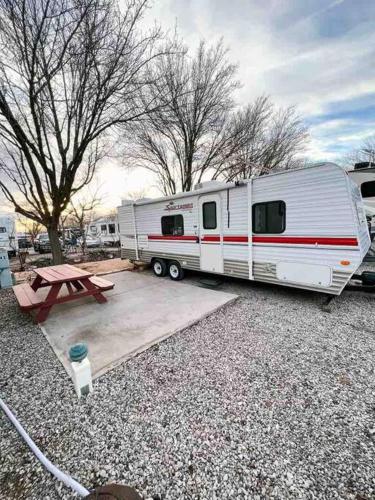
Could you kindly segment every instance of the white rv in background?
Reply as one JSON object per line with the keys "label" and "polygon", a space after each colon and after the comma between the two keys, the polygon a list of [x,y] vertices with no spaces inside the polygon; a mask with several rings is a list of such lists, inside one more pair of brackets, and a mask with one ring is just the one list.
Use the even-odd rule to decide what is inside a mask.
{"label": "white rv in background", "polygon": [[370,228],[372,239],[375,239],[375,165],[368,162],[362,162],[356,164],[354,169],[348,171],[350,178],[359,186],[364,204],[367,218]]}
{"label": "white rv in background", "polygon": [[98,219],[91,222],[87,227],[86,233],[93,238],[99,239],[102,244],[108,246],[118,246],[120,242],[119,226],[118,221],[118,216],[108,217]]}
{"label": "white rv in background", "polygon": [[15,256],[18,249],[18,243],[16,231],[15,217],[10,214],[0,214],[0,248],[5,248],[7,251],[9,256]]}
{"label": "white rv in background", "polygon": [[370,246],[370,241],[364,208],[359,188],[342,168],[332,163],[326,163],[312,167],[268,175],[241,182],[228,184],[215,181],[201,184],[197,190],[152,200],[132,202],[124,200],[118,211],[119,217],[122,257],[151,263],[156,276],[169,275],[171,279],[177,280],[183,278],[183,269],[189,269],[323,292],[338,296],[360,265]]}

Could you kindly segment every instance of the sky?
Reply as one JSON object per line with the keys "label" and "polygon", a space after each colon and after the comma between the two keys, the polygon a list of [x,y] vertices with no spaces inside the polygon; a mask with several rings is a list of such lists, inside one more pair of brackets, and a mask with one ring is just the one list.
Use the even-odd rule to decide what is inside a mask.
{"label": "sky", "polygon": [[[212,43],[222,38],[230,51],[229,55],[233,62],[238,63],[238,78],[243,83],[236,96],[239,105],[246,104],[261,95],[267,95],[279,106],[295,105],[309,128],[311,137],[307,153],[312,161],[334,160],[342,158],[347,152],[359,146],[362,141],[375,133],[375,0],[155,0],[143,21],[144,27],[157,23],[166,31],[174,31],[175,25],[189,47],[194,50],[202,38]],[[158,194],[153,177],[145,171],[129,171],[108,161],[99,170],[97,183],[102,186],[103,204],[109,207],[116,206],[130,192],[146,191],[148,195],[153,196]]]}
{"label": "sky", "polygon": [[[276,105],[283,106],[295,105],[309,128],[311,137],[307,153],[312,161],[334,161],[341,158],[349,151],[359,146],[362,141],[375,133],[375,0],[155,0],[144,21],[145,25],[151,24],[156,20],[165,31],[173,31],[175,25],[189,47],[194,50],[202,38],[213,43],[221,38],[229,49],[229,57],[238,64],[238,78],[243,83],[236,97],[239,105],[250,102],[259,95],[269,95]],[[105,190],[112,193],[108,199],[119,198],[127,191],[137,191],[145,188],[151,196],[155,194],[154,182],[150,175],[142,171],[127,172],[112,165],[111,180],[106,175]]]}

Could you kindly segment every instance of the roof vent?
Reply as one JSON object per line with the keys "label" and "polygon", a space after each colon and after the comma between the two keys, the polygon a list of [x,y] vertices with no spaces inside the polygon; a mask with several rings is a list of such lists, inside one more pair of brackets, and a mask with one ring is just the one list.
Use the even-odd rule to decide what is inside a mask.
{"label": "roof vent", "polygon": [[225,182],[223,182],[215,180],[210,180],[212,181],[208,181],[197,183],[194,187],[194,191],[199,190],[213,188],[218,187],[222,185],[225,185]]}
{"label": "roof vent", "polygon": [[150,200],[153,198],[145,197],[141,197],[143,198],[133,199],[123,199],[121,200],[121,204],[124,206],[132,205],[141,202],[145,202]]}

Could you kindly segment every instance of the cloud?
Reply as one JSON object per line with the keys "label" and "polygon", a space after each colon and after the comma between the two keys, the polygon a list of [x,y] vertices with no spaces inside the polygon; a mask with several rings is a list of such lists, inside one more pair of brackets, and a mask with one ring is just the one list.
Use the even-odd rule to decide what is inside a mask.
{"label": "cloud", "polygon": [[222,37],[230,49],[230,57],[239,63],[239,77],[243,84],[237,95],[239,103],[245,103],[262,94],[270,95],[278,105],[296,105],[311,128],[312,140],[311,152],[332,159],[336,146],[337,156],[342,155],[342,143],[347,141],[347,148],[355,147],[362,139],[374,133],[375,109],[375,33],[373,22],[375,15],[375,2],[371,0],[331,0],[283,0],[230,0],[159,0],[148,14],[157,17],[162,26],[171,28],[176,23],[181,34],[193,49],[202,37],[212,42]]}
{"label": "cloud", "polygon": [[[237,94],[238,103],[245,104],[260,95],[269,95],[279,105],[296,105],[311,129],[311,140],[308,153],[314,160],[334,160],[359,145],[362,140],[375,133],[375,32],[374,28],[375,10],[375,0],[230,0],[154,0],[153,6],[147,11],[143,24],[144,29],[151,26],[157,21],[165,31],[173,32],[176,25],[188,46],[194,49],[202,38],[212,43],[222,37],[226,45],[230,47],[230,58],[239,64],[239,77],[243,85]],[[103,186],[108,206],[118,204],[127,191],[136,191],[146,187],[150,193],[155,193],[154,180],[147,172],[140,170],[129,172],[111,162],[98,173],[99,181]]]}

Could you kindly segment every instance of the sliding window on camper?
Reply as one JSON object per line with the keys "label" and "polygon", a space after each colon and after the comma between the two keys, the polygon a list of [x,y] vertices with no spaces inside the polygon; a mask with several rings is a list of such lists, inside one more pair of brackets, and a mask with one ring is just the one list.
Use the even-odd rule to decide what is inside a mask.
{"label": "sliding window on camper", "polygon": [[162,234],[165,236],[171,235],[174,236],[180,236],[184,235],[184,224],[182,215],[172,215],[168,216],[163,216],[161,219],[161,224]]}
{"label": "sliding window on camper", "polygon": [[254,204],[252,208],[252,214],[253,232],[259,234],[279,234],[285,231],[286,217],[286,206],[284,201],[279,200],[277,201],[266,202]]}

